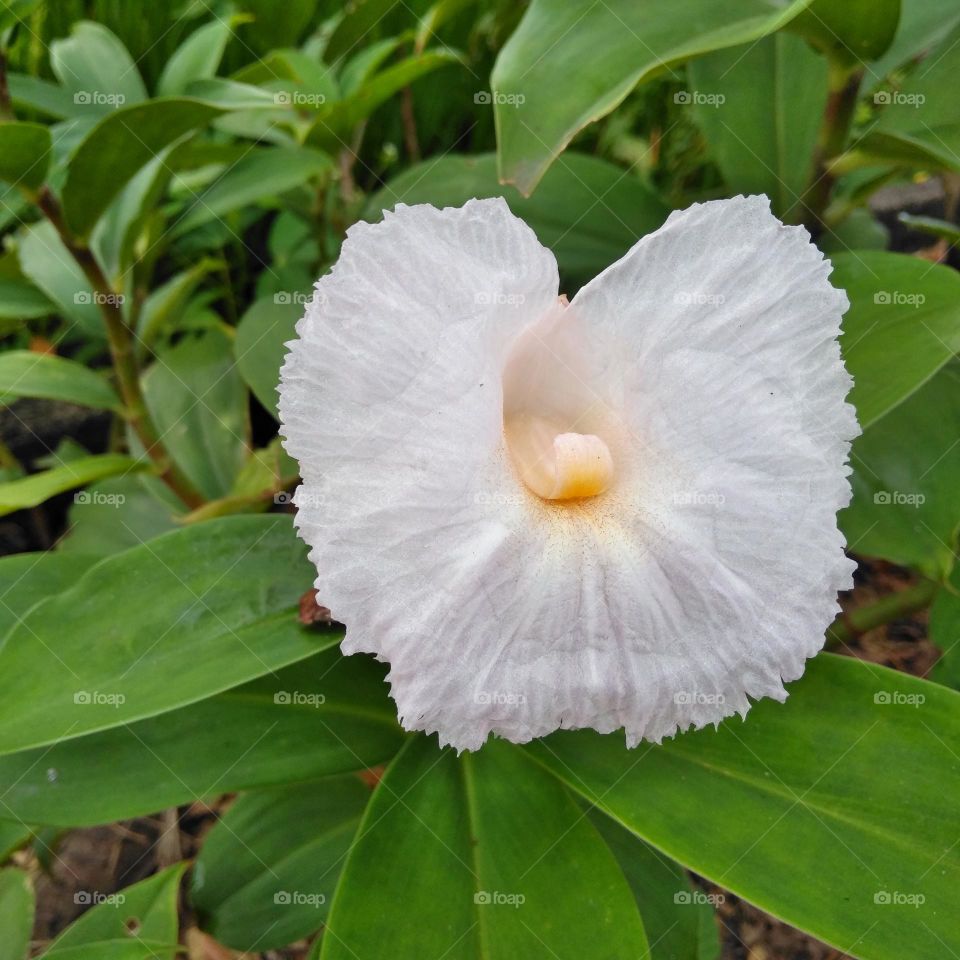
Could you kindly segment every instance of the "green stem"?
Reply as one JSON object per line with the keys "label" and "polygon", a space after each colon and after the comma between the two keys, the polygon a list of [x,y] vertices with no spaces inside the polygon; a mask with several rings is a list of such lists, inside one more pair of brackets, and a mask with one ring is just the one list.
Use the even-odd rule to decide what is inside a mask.
{"label": "green stem", "polygon": [[842,153],[847,144],[856,107],[864,70],[836,61],[831,61],[829,69],[829,94],[814,152],[812,178],[803,198],[803,204],[805,225],[815,236],[825,228],[824,214],[829,203],[836,180],[836,173],[831,170],[830,162]]}
{"label": "green stem", "polygon": [[826,635],[826,647],[830,648],[846,644],[868,631],[926,608],[940,589],[940,584],[925,578],[915,584],[902,590],[884,597],[876,601],[840,615],[828,629]]}
{"label": "green stem", "polygon": [[120,297],[114,292],[101,268],[89,248],[78,243],[65,223],[59,204],[47,187],[43,187],[32,199],[55,228],[65,247],[80,267],[93,288],[100,311],[104,321],[116,379],[126,408],[125,415],[132,428],[142,443],[148,456],[156,464],[159,476],[190,508],[197,508],[205,502],[190,481],[169,457],[151,420],[140,385],[139,371],[133,347],[133,335],[122,314]]}

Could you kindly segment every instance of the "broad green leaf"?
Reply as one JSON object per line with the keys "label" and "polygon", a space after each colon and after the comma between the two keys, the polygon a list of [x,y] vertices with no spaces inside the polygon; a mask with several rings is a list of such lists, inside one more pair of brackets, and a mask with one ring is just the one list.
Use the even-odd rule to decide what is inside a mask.
{"label": "broad green leaf", "polygon": [[342,149],[346,144],[353,128],[371,115],[376,108],[400,90],[422,77],[441,67],[462,62],[462,56],[450,50],[431,50],[408,58],[384,69],[365,82],[356,92],[336,102],[326,104],[308,135],[307,143],[332,150]]}
{"label": "broad green leaf", "polygon": [[828,94],[826,61],[799,38],[783,31],[745,46],[729,48],[692,61],[688,67],[689,90],[684,102],[691,106],[730,193],[763,193],[770,197],[774,214],[793,223],[802,218],[801,198],[812,173],[812,157]]}
{"label": "broad green leaf", "polygon": [[[648,946],[633,896],[611,852],[566,791],[505,741],[490,741],[481,751],[456,757],[451,750],[438,750],[434,739],[421,736],[412,739],[387,771],[373,795],[344,868],[324,934],[320,956],[324,960],[381,958],[387,942],[396,960],[441,956],[490,960],[521,957],[646,957]],[[416,864],[416,882],[411,882],[411,864]]]}
{"label": "broad green leaf", "polygon": [[0,940],[0,960],[25,960],[29,955],[29,946],[33,926],[35,901],[33,887],[27,874],[20,869],[9,868],[0,870],[0,929],[2,933]]}
{"label": "broad green leaf", "polygon": [[949,574],[954,562],[960,516],[960,442],[960,368],[951,363],[901,405],[867,430],[854,442],[851,455],[853,500],[838,516],[850,550],[863,555],[881,557],[903,565],[914,566],[932,579],[940,580]]}
{"label": "broad green leaf", "polygon": [[49,298],[63,317],[76,322],[85,335],[103,339],[103,323],[92,288],[79,266],[63,245],[52,224],[41,221],[22,232],[19,250],[19,261],[24,275]]}
{"label": "broad green leaf", "polygon": [[324,56],[327,61],[332,63],[337,60],[356,54],[361,47],[370,43],[371,39],[376,37],[377,27],[394,6],[391,0],[358,0],[358,2],[344,7],[339,21],[330,36],[324,49]]}
{"label": "broad green leaf", "polygon": [[285,192],[307,183],[315,176],[332,168],[330,158],[325,154],[305,148],[266,147],[252,150],[235,164],[229,167],[205,190],[200,194],[172,228],[174,237],[247,205],[267,201]]}
{"label": "broad green leaf", "polygon": [[171,944],[169,948],[156,953],[157,960],[173,960],[178,932],[178,893],[180,883],[186,864],[177,864],[98,902],[99,897],[103,895],[98,891],[82,891],[94,905],[69,926],[54,940],[45,956],[57,958],[63,950],[85,946],[94,946],[107,942],[126,939]]}
{"label": "broad green leaf", "polygon": [[68,530],[58,543],[58,554],[97,559],[137,546],[175,528],[187,509],[164,484],[151,484],[148,478],[137,475],[110,478],[92,485],[76,495],[68,513]]}
{"label": "broad green leaf", "polygon": [[[47,597],[62,592],[85,572],[91,563],[87,558],[70,556],[58,552],[45,551],[14,554],[0,559],[0,650],[8,630],[35,604]],[[0,804],[0,817],[4,814]]]}
{"label": "broad green leaf", "polygon": [[[403,742],[384,678],[385,668],[364,656],[343,657],[336,649],[328,649],[274,674],[159,716],[55,744],[0,757],[0,777],[5,791],[0,813],[8,817],[35,816],[39,822],[67,826],[89,825],[132,817],[232,791],[296,783],[370,767],[392,758]],[[313,636],[317,648],[339,642],[343,632],[330,630]]]}
{"label": "broad green leaf", "polygon": [[831,283],[847,292],[851,305],[843,320],[841,345],[846,365],[855,382],[849,400],[856,406],[861,427],[866,428],[887,414],[933,376],[960,347],[960,276],[952,269],[900,254],[874,251],[834,255]]}
{"label": "broad green leaf", "polygon": [[167,60],[157,84],[157,96],[174,96],[184,94],[188,85],[197,80],[210,78],[215,75],[232,32],[231,22],[218,18],[199,28],[188,37]]}
{"label": "broad green leaf", "polygon": [[930,167],[960,170],[960,100],[953,94],[952,83],[960,68],[960,27],[956,27],[908,77],[898,90],[876,92],[873,99],[881,108],[879,120],[862,142],[854,145],[854,149],[895,159],[901,150],[907,163],[912,155],[917,155],[917,166],[922,158]]}
{"label": "broad green leaf", "polygon": [[243,378],[264,408],[276,416],[278,398],[279,370],[286,352],[286,342],[294,338],[296,323],[304,313],[307,295],[291,291],[258,300],[248,309],[239,322],[234,345],[237,365]]}
{"label": "broad green leaf", "polygon": [[0,277],[0,319],[28,320],[46,316],[54,312],[55,307],[36,287],[25,281],[15,278]]}
{"label": "broad green leaf", "polygon": [[810,0],[801,0],[779,5],[760,0],[678,0],[668,6],[624,0],[596,4],[589,0],[533,0],[516,31],[500,52],[491,78],[492,92],[478,91],[494,101],[500,177],[529,196],[545,171],[579,131],[616,108],[638,83],[664,68],[711,51],[756,40],[788,23]]}
{"label": "broad green leaf", "polygon": [[[314,575],[287,516],[229,518],[178,530],[96,564],[69,589],[33,608],[9,634],[0,654],[0,752],[10,752],[132,722],[183,706],[305,657],[317,650],[315,638],[298,624],[294,606]],[[189,670],[171,669],[171,664],[189,663]]]}
{"label": "broad green leaf", "polygon": [[815,0],[791,22],[790,29],[803,36],[834,60],[853,66],[858,66],[877,59],[889,49],[896,33],[900,17],[901,0],[846,0],[842,4],[831,0]]}
{"label": "broad green leaf", "polygon": [[216,498],[229,492],[246,455],[248,430],[245,392],[233,358],[232,345],[228,337],[219,330],[213,329],[200,336],[186,338],[160,354],[158,360],[143,376],[142,385],[148,409],[168,451],[188,477],[206,498]]}
{"label": "broad green leaf", "polygon": [[357,92],[365,82],[372,78],[378,69],[403,42],[403,37],[392,37],[371,44],[358,51],[347,60],[340,72],[339,81],[344,97]]}
{"label": "broad green leaf", "polygon": [[951,687],[956,690],[960,690],[960,570],[955,568],[948,588],[939,591],[930,609],[928,631],[931,642],[940,650],[941,656],[930,672],[930,679]]}
{"label": "broad green leaf", "polygon": [[119,410],[121,406],[119,397],[103,376],[74,361],[59,357],[25,350],[15,350],[0,355],[0,405],[19,397],[35,397],[59,400],[95,408]]}
{"label": "broad green leaf", "polygon": [[831,256],[852,251],[885,250],[889,245],[890,233],[886,226],[872,215],[867,208],[855,208],[841,222],[831,229],[825,231],[816,239],[817,246],[825,253]]}
{"label": "broad green leaf", "polygon": [[69,38],[56,40],[50,46],[50,63],[53,71],[64,88],[72,94],[74,103],[91,112],[102,113],[145,100],[147,96],[140,74],[131,56],[119,38],[105,26],[99,23],[81,20],[74,24]]}
{"label": "broad green leaf", "polygon": [[861,661],[824,654],[808,662],[804,678],[792,684],[785,705],[766,699],[753,706],[745,722],[733,717],[714,729],[685,733],[661,745],[643,744],[631,752],[619,738],[583,731],[557,733],[525,748],[555,775],[624,826],[687,867],[844,952],[872,960],[940,960],[960,946],[953,905],[960,876],[960,854],[956,846],[955,799],[960,789],[960,768],[946,747],[960,735],[960,695],[934,684]]}
{"label": "broad green leaf", "polygon": [[42,955],[51,960],[156,960],[171,956],[177,945],[139,939],[133,940],[129,938],[120,940],[101,941],[96,943],[66,948]]}
{"label": "broad green leaf", "polygon": [[893,43],[880,59],[869,65],[866,81],[872,87],[896,68],[934,48],[960,21],[960,7],[951,9],[935,0],[901,0],[901,15]]}
{"label": "broad green leaf", "polygon": [[191,98],[163,98],[122,108],[103,118],[82,141],[70,161],[62,196],[64,213],[71,228],[80,236],[88,234],[122,187],[164,148],[185,134],[202,126],[223,113],[225,108],[217,104]]}
{"label": "broad green leaf", "polygon": [[257,791],[241,796],[206,837],[194,869],[191,899],[204,927],[218,942],[238,950],[259,952],[284,946],[311,934],[325,922],[344,861],[371,793],[354,775],[282,788]]}
{"label": "broad green leaf", "polygon": [[45,181],[50,162],[51,139],[48,127],[36,123],[18,122],[0,123],[0,179],[12,184],[32,191],[38,189]]}
{"label": "broad green leaf", "polygon": [[391,209],[398,203],[430,203],[436,206],[460,206],[472,197],[504,196],[513,211],[533,228],[541,242],[553,250],[565,278],[580,286],[625,254],[639,238],[661,226],[670,209],[634,175],[603,160],[568,151],[550,168],[534,195],[526,199],[511,187],[498,184],[494,154],[485,154],[474,157],[448,155],[416,165],[392,180],[367,203],[366,219],[379,218],[381,209]]}
{"label": "broad green leaf", "polygon": [[160,335],[176,333],[178,322],[186,311],[192,297],[200,284],[211,272],[224,267],[224,261],[204,256],[189,268],[176,274],[163,284],[151,291],[144,301],[139,320],[137,332],[137,349],[142,352],[153,346]]}
{"label": "broad green leaf", "polygon": [[692,885],[688,875],[681,866],[647,844],[603,814],[593,809],[589,818],[616,858],[634,894],[650,944],[650,960],[706,960],[719,957],[719,944],[714,918],[714,908],[707,895]]}
{"label": "broad green leaf", "polygon": [[62,119],[75,114],[81,107],[74,103],[72,94],[62,87],[41,78],[23,74],[11,73],[8,78],[11,99],[16,106],[33,110],[56,119]]}
{"label": "broad green leaf", "polygon": [[23,509],[35,507],[58,494],[106,477],[149,468],[149,463],[119,454],[104,454],[87,456],[67,462],[53,468],[0,484],[0,516]]}
{"label": "broad green leaf", "polygon": [[25,22],[39,5],[39,0],[5,0],[0,10],[0,31],[4,31],[21,22]]}
{"label": "broad green leaf", "polygon": [[[17,850],[28,843],[34,834],[34,830],[30,827],[17,821],[0,819],[0,865],[4,862]],[[6,813],[4,806],[0,802],[0,813]]]}

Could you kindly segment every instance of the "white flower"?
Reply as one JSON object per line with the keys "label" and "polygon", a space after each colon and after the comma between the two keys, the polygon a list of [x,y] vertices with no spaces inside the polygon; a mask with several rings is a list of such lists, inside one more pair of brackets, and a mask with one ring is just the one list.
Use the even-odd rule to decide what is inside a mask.
{"label": "white flower", "polygon": [[749,710],[749,697],[786,698],[782,682],[799,678],[838,609],[837,592],[851,586],[852,563],[845,557],[835,513],[849,501],[848,444],[858,430],[836,338],[847,298],[827,282],[830,268],[802,228],[781,226],[762,197],[737,197],[679,211],[566,303],[553,256],[500,199],[471,201],[461,208],[399,207],[381,223],[352,226],[333,272],[319,281],[282,369],[280,412],[287,450],[301,462],[297,523],[315,564],[321,599],[346,626],[345,653],[368,652],[390,663],[391,691],[404,727],[431,732],[460,749],[478,749],[491,731],[519,743],[561,728],[625,729],[629,746]]}

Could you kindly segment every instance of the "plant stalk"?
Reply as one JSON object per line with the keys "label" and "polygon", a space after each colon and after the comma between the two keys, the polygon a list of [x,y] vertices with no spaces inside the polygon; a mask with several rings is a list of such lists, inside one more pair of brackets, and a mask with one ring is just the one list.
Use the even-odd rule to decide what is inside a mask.
{"label": "plant stalk", "polygon": [[918,583],[871,603],[841,614],[828,629],[826,633],[826,648],[834,648],[850,642],[868,631],[926,608],[940,589],[940,584],[928,579],[921,579]]}

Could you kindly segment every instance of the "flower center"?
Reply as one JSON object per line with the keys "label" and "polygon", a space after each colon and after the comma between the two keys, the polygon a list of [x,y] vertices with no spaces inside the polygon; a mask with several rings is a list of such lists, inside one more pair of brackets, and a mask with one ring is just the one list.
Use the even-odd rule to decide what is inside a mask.
{"label": "flower center", "polygon": [[505,419],[505,431],[510,452],[521,478],[527,487],[543,499],[556,501],[595,496],[608,488],[613,477],[613,462],[609,449],[602,439],[596,435],[562,431],[555,422],[537,416],[519,415]]}

